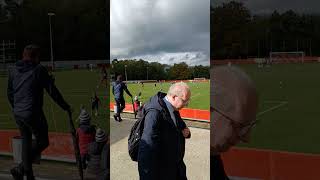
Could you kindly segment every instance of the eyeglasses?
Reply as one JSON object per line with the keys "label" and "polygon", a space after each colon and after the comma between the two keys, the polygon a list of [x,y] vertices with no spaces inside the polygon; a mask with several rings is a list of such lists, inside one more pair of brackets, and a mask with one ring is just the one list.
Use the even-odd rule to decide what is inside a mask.
{"label": "eyeglasses", "polygon": [[237,134],[241,141],[246,142],[248,141],[245,139],[245,135],[256,125],[257,121],[258,120],[253,121],[249,123],[240,123],[234,120],[230,117],[221,111],[213,107],[210,107],[210,109],[213,113],[214,110],[216,112],[228,120],[233,128],[234,129],[236,129],[238,133]]}
{"label": "eyeglasses", "polygon": [[183,105],[187,106],[189,104],[190,98],[185,100],[178,96],[177,97],[182,101]]}

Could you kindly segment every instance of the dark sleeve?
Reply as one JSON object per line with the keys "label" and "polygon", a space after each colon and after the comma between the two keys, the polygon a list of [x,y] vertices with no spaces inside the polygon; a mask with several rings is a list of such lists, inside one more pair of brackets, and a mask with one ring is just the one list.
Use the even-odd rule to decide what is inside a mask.
{"label": "dark sleeve", "polygon": [[90,161],[92,156],[94,153],[94,143],[92,142],[88,144],[88,156],[87,154],[88,161]]}
{"label": "dark sleeve", "polygon": [[102,153],[101,160],[102,158],[101,162],[101,166],[103,170],[109,169],[108,168],[108,160],[109,162],[108,158],[108,154],[109,152],[107,150],[107,145],[108,147],[107,143],[105,146],[104,144],[104,147],[102,151]]}
{"label": "dark sleeve", "polygon": [[114,96],[114,83],[112,83],[112,92]]}
{"label": "dark sleeve", "polygon": [[211,175],[211,179],[216,180],[216,179],[219,180],[229,180],[229,179],[225,172],[222,160],[220,156],[221,155],[214,155],[216,156],[211,156],[211,161],[210,159],[211,163],[210,167]]}
{"label": "dark sleeve", "polygon": [[40,80],[42,85],[43,85],[47,92],[51,97],[62,109],[66,110],[70,109],[70,106],[66,102],[57,88],[54,83],[54,80],[52,76],[51,77],[45,67],[41,66],[40,69]]}
{"label": "dark sleeve", "polygon": [[[182,131],[184,129],[187,128],[187,126],[184,120],[181,118],[180,113],[178,113],[179,115],[178,122],[179,120],[179,126]],[[188,137],[185,138],[191,138],[191,132],[190,132]]]}
{"label": "dark sleeve", "polygon": [[103,149],[102,154],[101,163],[101,167],[103,171],[102,175],[101,180],[105,180],[110,179],[110,159],[109,146],[110,145],[106,144]]}
{"label": "dark sleeve", "polygon": [[125,92],[130,96],[132,96],[128,89],[126,84],[123,84]]}
{"label": "dark sleeve", "polygon": [[181,128],[181,129],[185,129],[187,127],[185,123],[182,119],[183,118],[179,118],[180,123],[179,121]]}
{"label": "dark sleeve", "polygon": [[14,99],[13,94],[14,96],[13,83],[13,79],[11,71],[9,69],[8,74],[8,80],[7,93],[7,97],[10,104],[13,109],[13,103]]}
{"label": "dark sleeve", "polygon": [[139,144],[138,161],[138,166],[140,178],[140,180],[158,179],[159,175],[159,167],[158,169],[159,161],[159,155],[160,146],[159,148],[160,141],[160,137],[158,121],[159,112],[155,111],[149,111],[145,117],[145,121],[143,133]]}

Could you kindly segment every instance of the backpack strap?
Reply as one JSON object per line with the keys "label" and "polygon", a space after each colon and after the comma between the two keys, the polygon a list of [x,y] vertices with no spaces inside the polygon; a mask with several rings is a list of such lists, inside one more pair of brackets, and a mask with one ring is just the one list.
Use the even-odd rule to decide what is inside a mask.
{"label": "backpack strap", "polygon": [[155,108],[151,108],[146,111],[143,109],[144,112],[143,113],[142,121],[144,121],[146,116],[148,112],[153,111],[161,112],[161,111]]}

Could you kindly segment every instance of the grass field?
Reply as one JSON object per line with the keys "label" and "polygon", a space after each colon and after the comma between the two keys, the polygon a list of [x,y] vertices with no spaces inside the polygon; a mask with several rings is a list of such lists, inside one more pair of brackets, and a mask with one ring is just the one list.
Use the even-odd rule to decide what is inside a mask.
{"label": "grass field", "polygon": [[[188,84],[191,89],[191,93],[192,93],[190,101],[188,108],[207,110],[209,110],[210,102],[209,98],[210,90],[210,83],[208,82],[197,82],[195,83],[188,83]],[[162,89],[162,92],[167,92],[171,84],[172,83],[162,83],[161,85],[159,82],[155,88],[154,84],[156,83],[144,83],[144,87],[143,87],[139,84],[128,84],[128,88],[132,95],[137,96],[141,91],[141,98],[139,99],[141,102],[145,102],[149,100],[149,98],[153,96],[159,91]],[[126,103],[131,103],[131,99],[125,92],[125,99]],[[114,97],[112,93],[112,87],[110,87],[111,101],[114,102]]]}
{"label": "grass field", "polygon": [[[65,71],[59,71],[55,72],[55,81],[58,88],[67,102],[70,104],[73,110],[73,116],[74,122],[76,127],[78,127],[78,122],[76,122],[79,115],[81,105],[84,105],[89,113],[91,112],[91,107],[90,98],[93,92],[96,88],[100,81],[100,76],[99,71],[75,70]],[[62,132],[68,132],[69,130],[68,117],[66,112],[62,110],[59,106],[55,104],[51,98],[45,92],[44,105],[43,109],[46,115],[47,121],[48,121],[49,131]],[[6,94],[7,81],[7,77],[0,77],[1,90],[0,99],[0,129],[16,129],[15,121],[13,118]],[[109,114],[108,110],[104,107],[108,107],[109,98],[105,100],[104,97],[107,97],[107,91],[105,87],[100,86],[97,90],[97,94],[100,98],[103,108],[100,105],[99,114],[98,118],[92,117],[92,123],[108,131],[109,131]]]}
{"label": "grass field", "polygon": [[319,105],[320,95],[320,64],[315,63],[313,64],[280,64],[274,65],[270,68],[257,68],[257,65],[241,65],[240,67],[246,71],[253,79],[257,87],[259,94],[259,102],[258,124],[253,130],[250,144],[243,144],[239,146],[288,151],[294,152],[315,153],[320,153],[320,143],[317,142],[320,137],[319,129],[320,125],[319,119],[320,117]]}

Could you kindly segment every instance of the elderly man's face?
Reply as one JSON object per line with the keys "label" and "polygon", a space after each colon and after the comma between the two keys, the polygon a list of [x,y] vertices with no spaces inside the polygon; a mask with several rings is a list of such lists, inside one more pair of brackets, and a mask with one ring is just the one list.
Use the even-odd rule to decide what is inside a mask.
{"label": "elderly man's face", "polygon": [[227,67],[217,67],[215,70],[210,72],[215,82],[211,81],[211,114],[211,153],[218,154],[226,151],[231,147],[239,143],[240,141],[245,142],[249,142],[250,132],[256,121],[255,119],[257,108],[258,98],[256,90],[253,84],[245,73],[239,69]]}
{"label": "elderly man's face", "polygon": [[172,99],[173,100],[172,104],[176,110],[179,110],[188,105],[190,99],[191,93],[189,91],[185,90],[184,90],[182,94],[182,96],[173,96]]}
{"label": "elderly man's face", "polygon": [[242,141],[243,142],[249,142],[250,133],[252,128],[255,124],[255,121],[251,121],[244,123],[240,123],[230,117],[217,109],[212,108],[212,112],[213,118],[213,123],[211,123],[211,150],[215,153],[219,153],[228,151],[231,147],[237,144]]}

